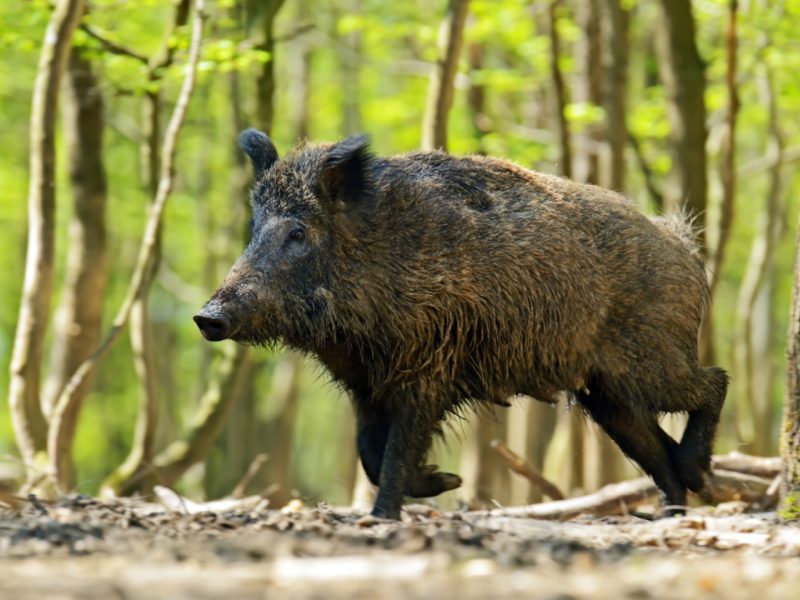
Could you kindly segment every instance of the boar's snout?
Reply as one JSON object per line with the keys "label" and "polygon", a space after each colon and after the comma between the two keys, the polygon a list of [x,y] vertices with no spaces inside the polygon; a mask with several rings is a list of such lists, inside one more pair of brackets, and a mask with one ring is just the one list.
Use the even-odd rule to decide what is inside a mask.
{"label": "boar's snout", "polygon": [[209,306],[205,306],[202,310],[195,314],[193,318],[205,339],[209,341],[220,341],[228,338],[230,333],[230,321],[225,315],[217,311],[211,310]]}

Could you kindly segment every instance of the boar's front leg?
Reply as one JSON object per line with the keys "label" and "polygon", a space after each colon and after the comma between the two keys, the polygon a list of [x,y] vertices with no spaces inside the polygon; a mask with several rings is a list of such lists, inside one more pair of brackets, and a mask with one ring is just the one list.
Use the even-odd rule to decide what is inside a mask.
{"label": "boar's front leg", "polygon": [[401,405],[392,411],[387,437],[380,469],[378,495],[372,513],[376,518],[399,519],[404,493],[407,488],[413,474],[419,471],[423,459],[431,440],[433,424],[426,416],[406,405]]}
{"label": "boar's front leg", "polygon": [[[432,438],[433,423],[423,418],[424,423],[419,423],[419,414],[413,421],[404,415],[402,410],[389,410],[372,403],[357,403],[357,449],[364,469],[370,481],[381,489],[398,485],[393,481],[399,478],[405,482],[401,488],[400,501],[403,494],[417,498],[432,497],[461,486],[461,478],[454,474],[439,472],[436,465],[420,466]],[[396,421],[405,422],[414,441],[407,449],[395,451],[399,459],[386,460],[386,451],[393,425]],[[395,435],[395,444],[403,445],[403,435],[399,430]],[[376,509],[381,505],[376,502]]]}

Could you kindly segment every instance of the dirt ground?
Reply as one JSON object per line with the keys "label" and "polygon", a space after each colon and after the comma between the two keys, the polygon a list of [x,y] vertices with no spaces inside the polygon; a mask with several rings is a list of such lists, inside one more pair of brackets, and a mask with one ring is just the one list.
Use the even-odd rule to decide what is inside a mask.
{"label": "dirt ground", "polygon": [[564,523],[504,517],[502,511],[441,513],[426,505],[408,505],[401,522],[378,521],[355,510],[321,506],[290,511],[242,509],[192,514],[173,513],[157,505],[129,500],[103,501],[79,495],[48,506],[28,504],[0,511],[0,597],[4,600],[132,599],[257,599],[532,598],[554,600],[601,598],[719,598],[732,599],[800,598],[800,525],[782,522],[774,513],[744,514],[738,504],[692,510],[686,517],[651,520],[632,515],[597,519],[584,517]]}

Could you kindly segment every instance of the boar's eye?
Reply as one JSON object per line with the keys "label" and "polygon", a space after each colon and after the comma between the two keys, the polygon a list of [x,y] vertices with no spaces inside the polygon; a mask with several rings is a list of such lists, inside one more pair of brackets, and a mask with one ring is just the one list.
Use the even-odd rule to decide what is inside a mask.
{"label": "boar's eye", "polygon": [[295,228],[290,231],[288,237],[289,239],[299,241],[303,240],[305,236],[305,232],[300,228]]}

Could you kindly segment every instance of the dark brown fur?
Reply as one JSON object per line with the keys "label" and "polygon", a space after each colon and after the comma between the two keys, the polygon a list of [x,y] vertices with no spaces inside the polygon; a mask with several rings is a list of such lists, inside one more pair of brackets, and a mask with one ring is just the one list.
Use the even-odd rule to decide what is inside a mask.
{"label": "dark brown fur", "polygon": [[[439,152],[376,158],[368,153],[366,136],[355,136],[341,143],[300,146],[280,161],[267,137],[249,129],[239,140],[256,165],[253,241],[196,320],[208,338],[263,344],[278,341],[316,355],[335,379],[351,392],[358,421],[358,447],[368,477],[381,488],[373,514],[398,518],[403,493],[428,497],[459,485],[458,477],[423,466],[432,438],[448,414],[478,402],[504,403],[518,393],[548,402],[564,390],[655,480],[670,505],[684,505],[686,488],[701,492],[728,380],[722,369],[700,367],[696,340],[708,293],[704,268],[683,220],[645,218],[626,198],[606,190],[530,171],[506,161],[485,157],[455,157]],[[661,430],[656,417],[664,412],[689,412],[689,423],[680,445]]]}

